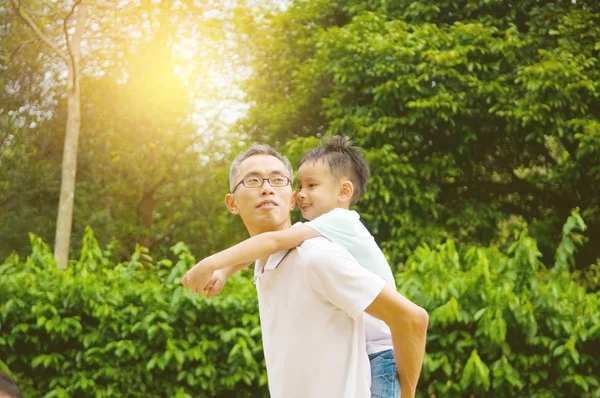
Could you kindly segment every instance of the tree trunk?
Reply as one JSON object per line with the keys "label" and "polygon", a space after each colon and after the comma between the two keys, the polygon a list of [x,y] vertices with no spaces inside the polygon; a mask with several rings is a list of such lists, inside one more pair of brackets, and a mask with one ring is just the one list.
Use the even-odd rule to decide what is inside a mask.
{"label": "tree trunk", "polygon": [[67,88],[68,102],[66,132],[63,155],[61,186],[54,253],[55,258],[59,267],[64,269],[68,266],[70,239],[71,235],[77,161],[78,142],[80,126],[80,95],[79,72],[80,47],[87,11],[87,5],[85,1],[78,5],[75,31],[69,45],[70,58],[68,60],[68,79]]}

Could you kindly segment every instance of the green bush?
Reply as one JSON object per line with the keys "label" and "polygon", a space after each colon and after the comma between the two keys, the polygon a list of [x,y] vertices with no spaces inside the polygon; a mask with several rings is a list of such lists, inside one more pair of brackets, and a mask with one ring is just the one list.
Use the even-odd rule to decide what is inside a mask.
{"label": "green bush", "polygon": [[15,376],[27,397],[225,397],[268,396],[255,290],[248,278],[234,277],[228,282],[227,293],[208,301],[201,296],[192,294],[179,283],[181,275],[196,262],[184,244],[178,244],[172,249],[178,260],[174,263],[168,259],[153,261],[143,248],[138,248],[128,263],[112,264],[107,253],[99,248],[89,228],[84,239],[80,258],[65,271],[58,271],[48,246],[35,236],[31,236],[32,253],[24,262],[12,254],[0,267],[0,367]]}
{"label": "green bush", "polygon": [[[80,259],[65,271],[57,271],[50,249],[38,237],[31,236],[32,253],[25,261],[11,255],[0,267],[0,368],[11,373],[20,383],[28,397],[210,397],[268,397],[255,290],[248,277],[233,276],[224,293],[208,301],[180,286],[179,279],[195,261],[182,242],[172,248],[177,261],[151,259],[142,247],[137,249],[129,262],[112,264],[108,250],[101,250],[89,229],[84,238]],[[586,228],[576,212],[566,223],[553,267],[542,265],[536,242],[521,229],[504,250],[476,247],[457,249],[451,240],[433,250],[425,245],[414,252],[397,278],[401,291],[430,312],[430,321],[426,357],[418,393],[422,397],[600,397],[600,360],[596,355],[600,346],[600,293],[587,293],[571,274],[574,250],[581,240],[575,232]]]}
{"label": "green bush", "polygon": [[573,230],[586,228],[578,214],[574,212],[565,225],[563,240],[557,251],[555,266],[549,270],[539,261],[540,255],[536,242],[523,231],[518,233],[505,254],[494,248],[471,247],[463,253],[457,250],[453,242],[449,241],[433,250],[424,245],[413,253],[406,265],[406,271],[398,275],[398,283],[409,297],[430,311],[426,361],[419,386],[425,396],[454,397],[473,396],[484,397],[600,397],[600,360],[597,355],[600,348],[600,294],[586,292],[584,287],[577,284],[568,269],[575,248],[573,243],[580,241]]}

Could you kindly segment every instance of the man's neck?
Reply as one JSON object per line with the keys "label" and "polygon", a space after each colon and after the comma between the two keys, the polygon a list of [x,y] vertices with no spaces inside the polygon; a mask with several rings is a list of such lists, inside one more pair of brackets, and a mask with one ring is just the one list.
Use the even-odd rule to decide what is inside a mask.
{"label": "man's neck", "polygon": [[249,226],[251,225],[246,225],[247,230],[251,238],[252,237],[261,234],[261,233],[277,231],[283,230],[291,227],[291,219],[289,218],[285,220],[285,221],[278,225],[268,225],[270,226],[257,225]]}
{"label": "man's neck", "polygon": [[[291,227],[291,219],[288,217],[284,222],[278,225],[271,225],[267,227],[261,225],[255,226],[246,225],[248,232],[251,237],[267,232],[271,232],[283,230]],[[258,259],[264,264],[268,261],[268,257]]]}

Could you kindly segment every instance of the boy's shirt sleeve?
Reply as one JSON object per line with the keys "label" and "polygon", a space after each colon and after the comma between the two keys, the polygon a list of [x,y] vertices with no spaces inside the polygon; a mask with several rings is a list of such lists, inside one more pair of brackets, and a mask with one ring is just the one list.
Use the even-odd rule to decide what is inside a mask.
{"label": "boy's shirt sleeve", "polygon": [[[355,224],[358,219],[356,213],[345,209],[335,209],[318,217],[311,221],[303,223],[319,233],[330,241],[336,242],[348,240],[348,237],[356,233],[356,229]],[[353,221],[352,216],[357,219]]]}
{"label": "boy's shirt sleeve", "polygon": [[361,266],[383,278],[389,285],[395,287],[395,280],[393,274],[385,256],[366,227],[361,223],[359,213],[347,209],[337,208],[320,216],[309,222],[305,223],[330,241],[338,244],[348,250]]}

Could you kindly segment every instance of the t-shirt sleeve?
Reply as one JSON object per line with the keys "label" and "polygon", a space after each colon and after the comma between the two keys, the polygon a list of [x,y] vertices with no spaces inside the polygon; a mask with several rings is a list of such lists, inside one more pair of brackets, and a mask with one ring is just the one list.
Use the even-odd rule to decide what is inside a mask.
{"label": "t-shirt sleeve", "polygon": [[319,233],[324,237],[334,242],[344,241],[348,239],[349,234],[352,234],[355,230],[353,223],[356,222],[352,218],[350,211],[341,211],[335,209],[318,217],[311,221],[303,223]]}
{"label": "t-shirt sleeve", "polygon": [[328,244],[327,247],[318,247],[313,250],[308,262],[306,270],[307,283],[327,301],[339,308],[355,319],[370,305],[383,289],[385,282],[382,278],[361,267],[345,249]]}

